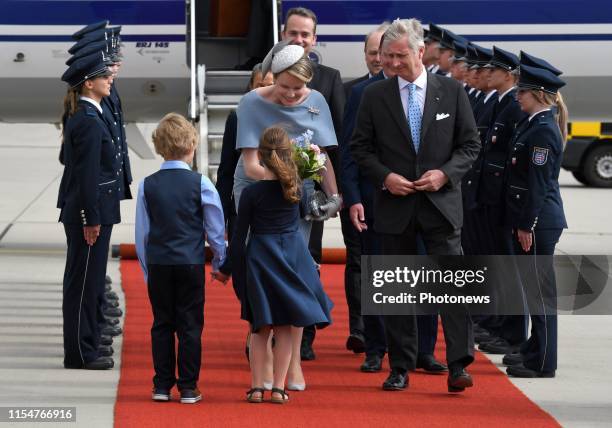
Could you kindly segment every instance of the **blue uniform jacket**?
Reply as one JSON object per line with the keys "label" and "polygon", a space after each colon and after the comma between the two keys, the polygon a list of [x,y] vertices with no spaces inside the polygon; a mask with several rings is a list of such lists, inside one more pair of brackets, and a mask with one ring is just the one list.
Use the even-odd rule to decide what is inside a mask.
{"label": "blue uniform jacket", "polygon": [[537,114],[531,121],[520,124],[512,140],[513,149],[507,163],[505,192],[506,213],[505,220],[506,224],[514,229],[528,230],[541,229],[562,229],[567,227],[558,181],[563,152],[562,136],[552,112],[548,110]]}
{"label": "blue uniform jacket", "polygon": [[344,205],[348,207],[361,202],[364,206],[366,218],[371,218],[373,206],[373,186],[370,181],[359,170],[358,166],[351,155],[350,146],[351,139],[355,126],[357,114],[364,89],[372,83],[384,79],[384,74],[382,72],[368,79],[353,86],[346,104],[344,114],[340,147],[341,163],[341,169],[340,178],[342,185]]}
{"label": "blue uniform jacket", "polygon": [[121,164],[120,171],[122,179],[122,194],[121,199],[132,199],[131,191],[129,186],[132,182],[131,168],[128,153],[128,147],[126,138],[125,127],[121,102],[115,85],[112,84],[110,96],[103,99],[102,104],[106,122],[114,142],[121,148],[120,152]]}
{"label": "blue uniform jacket", "polygon": [[521,109],[516,97],[516,89],[512,89],[498,103],[493,114],[492,121],[482,147],[482,156],[480,177],[478,185],[478,203],[489,205],[502,205],[504,171],[511,147],[511,142],[517,123],[527,115]]}
{"label": "blue uniform jacket", "polygon": [[67,119],[64,129],[63,154],[64,170],[59,191],[57,207],[61,209],[59,220],[65,224],[74,224],[87,226],[116,224],[120,222],[120,212],[119,203],[121,194],[118,149],[114,143],[101,113],[89,102],[80,100],[76,113]]}
{"label": "blue uniform jacket", "polygon": [[479,98],[474,108],[474,115],[482,146],[478,156],[462,180],[462,193],[464,206],[467,210],[476,208],[476,200],[482,164],[483,150],[489,127],[491,123],[495,107],[498,101],[498,97],[496,93],[488,98],[486,103],[484,102],[486,95]]}

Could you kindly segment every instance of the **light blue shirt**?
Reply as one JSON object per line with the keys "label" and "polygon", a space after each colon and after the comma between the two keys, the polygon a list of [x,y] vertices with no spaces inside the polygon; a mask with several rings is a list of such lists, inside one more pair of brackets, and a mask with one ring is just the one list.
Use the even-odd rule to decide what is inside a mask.
{"label": "light blue shirt", "polygon": [[[206,177],[202,175],[201,184],[201,197],[203,212],[203,234],[212,250],[213,254],[212,267],[216,272],[225,259],[226,253],[224,218],[223,211],[218,193],[211,181]],[[147,282],[148,274],[146,260],[146,249],[150,227],[150,219],[144,195],[144,179],[139,183],[136,210],[135,237],[136,252],[146,280]],[[191,170],[188,164],[182,161],[171,160],[163,162],[160,169],[184,169]]]}
{"label": "light blue shirt", "polygon": [[424,67],[421,74],[414,81],[414,82],[410,82],[398,76],[398,83],[400,92],[400,96],[402,104],[404,111],[404,115],[407,119],[408,115],[408,101],[409,93],[408,84],[413,83],[416,87],[416,100],[419,106],[421,112],[421,116],[423,115],[427,85],[427,72]]}

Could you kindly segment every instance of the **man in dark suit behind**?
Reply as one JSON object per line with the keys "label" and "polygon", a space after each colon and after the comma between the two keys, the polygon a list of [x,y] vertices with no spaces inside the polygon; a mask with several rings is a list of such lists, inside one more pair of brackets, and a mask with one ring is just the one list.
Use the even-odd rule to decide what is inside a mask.
{"label": "man in dark suit behind", "polygon": [[[340,213],[341,226],[343,238],[346,249],[346,263],[344,275],[345,294],[349,311],[349,334],[345,347],[355,353],[361,353],[366,351],[365,325],[361,315],[361,296],[360,292],[361,270],[360,264],[361,258],[361,239],[360,235],[351,222],[349,211],[350,206],[344,201],[345,206]],[[347,103],[345,107],[341,140],[339,140],[340,170],[336,170],[337,177],[340,177],[339,182],[343,192],[343,198],[346,198],[347,186],[358,186],[358,182],[348,183],[342,179],[342,172],[347,162],[354,164],[350,158],[350,153],[348,146],[354,126],[354,117],[356,113],[356,106],[349,107],[348,102],[351,91],[355,86],[379,74],[382,70],[382,66],[379,52],[381,36],[390,24],[384,21],[380,26],[368,33],[365,38],[364,49],[365,63],[369,73],[355,79],[344,83],[344,87]],[[351,118],[349,126],[350,130],[346,128],[347,113],[350,109]]]}
{"label": "man in dark suit behind", "polygon": [[[417,254],[416,235],[422,236],[428,255],[461,255],[460,237],[462,222],[461,179],[476,157],[481,146],[467,95],[458,82],[426,72],[422,63],[424,48],[422,26],[417,19],[394,21],[385,33],[383,45],[396,73],[396,77],[371,84],[364,91],[351,144],[352,154],[359,167],[374,184],[374,228],[380,237],[383,255]],[[441,316],[445,334],[447,359],[449,367],[448,388],[450,392],[458,392],[473,385],[472,379],[465,369],[473,360],[473,337],[471,321],[466,309],[442,311]],[[408,385],[407,371],[415,368],[417,352],[417,329],[414,315],[384,316],[391,373],[383,385],[384,390],[402,390]]]}
{"label": "man in dark suit behind", "polygon": [[[338,70],[312,61],[314,78],[308,83],[308,87],[316,90],[323,95],[329,106],[338,142],[340,141],[342,120],[345,100],[344,91],[340,74]],[[310,53],[316,42],[316,30],[317,18],[312,10],[301,7],[288,9],[285,19],[282,35],[282,40],[291,40],[292,44],[301,45],[305,50],[306,54]],[[322,249],[323,222],[314,221],[312,225],[309,246],[310,252],[317,263],[321,263]],[[303,360],[311,360],[315,358],[312,346],[316,331],[313,325],[304,329],[301,354]],[[327,152],[335,172],[340,170],[338,150],[331,150]]]}

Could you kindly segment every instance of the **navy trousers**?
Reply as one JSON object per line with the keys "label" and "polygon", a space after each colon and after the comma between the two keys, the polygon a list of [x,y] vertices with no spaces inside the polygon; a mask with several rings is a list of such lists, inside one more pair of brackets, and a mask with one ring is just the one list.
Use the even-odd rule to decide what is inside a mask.
{"label": "navy trousers", "polygon": [[537,255],[550,256],[554,254],[555,247],[562,233],[562,229],[535,229],[532,247],[529,252],[524,252],[520,246],[515,234],[513,234],[513,244],[516,255],[532,255],[536,257],[519,259],[519,270],[531,314],[531,334],[528,340],[522,344],[520,349],[525,367],[542,372],[554,372],[557,367],[557,351],[558,329],[556,310],[556,282],[552,257],[544,257],[538,260]]}
{"label": "navy trousers", "polygon": [[101,227],[99,235],[93,247],[86,244],[82,225],[65,225],[64,228],[67,240],[67,254],[63,282],[63,300],[62,304],[63,324],[64,358],[64,367],[78,368],[97,359],[100,336],[100,328],[99,319],[102,308],[100,306],[105,289],[105,282],[106,270],[112,225]]}

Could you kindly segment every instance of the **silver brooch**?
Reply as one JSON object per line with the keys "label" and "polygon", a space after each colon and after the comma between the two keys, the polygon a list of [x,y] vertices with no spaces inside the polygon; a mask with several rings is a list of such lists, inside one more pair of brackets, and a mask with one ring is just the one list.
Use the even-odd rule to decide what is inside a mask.
{"label": "silver brooch", "polygon": [[320,114],[320,110],[314,106],[309,106],[308,108],[308,112],[314,115],[318,115]]}

